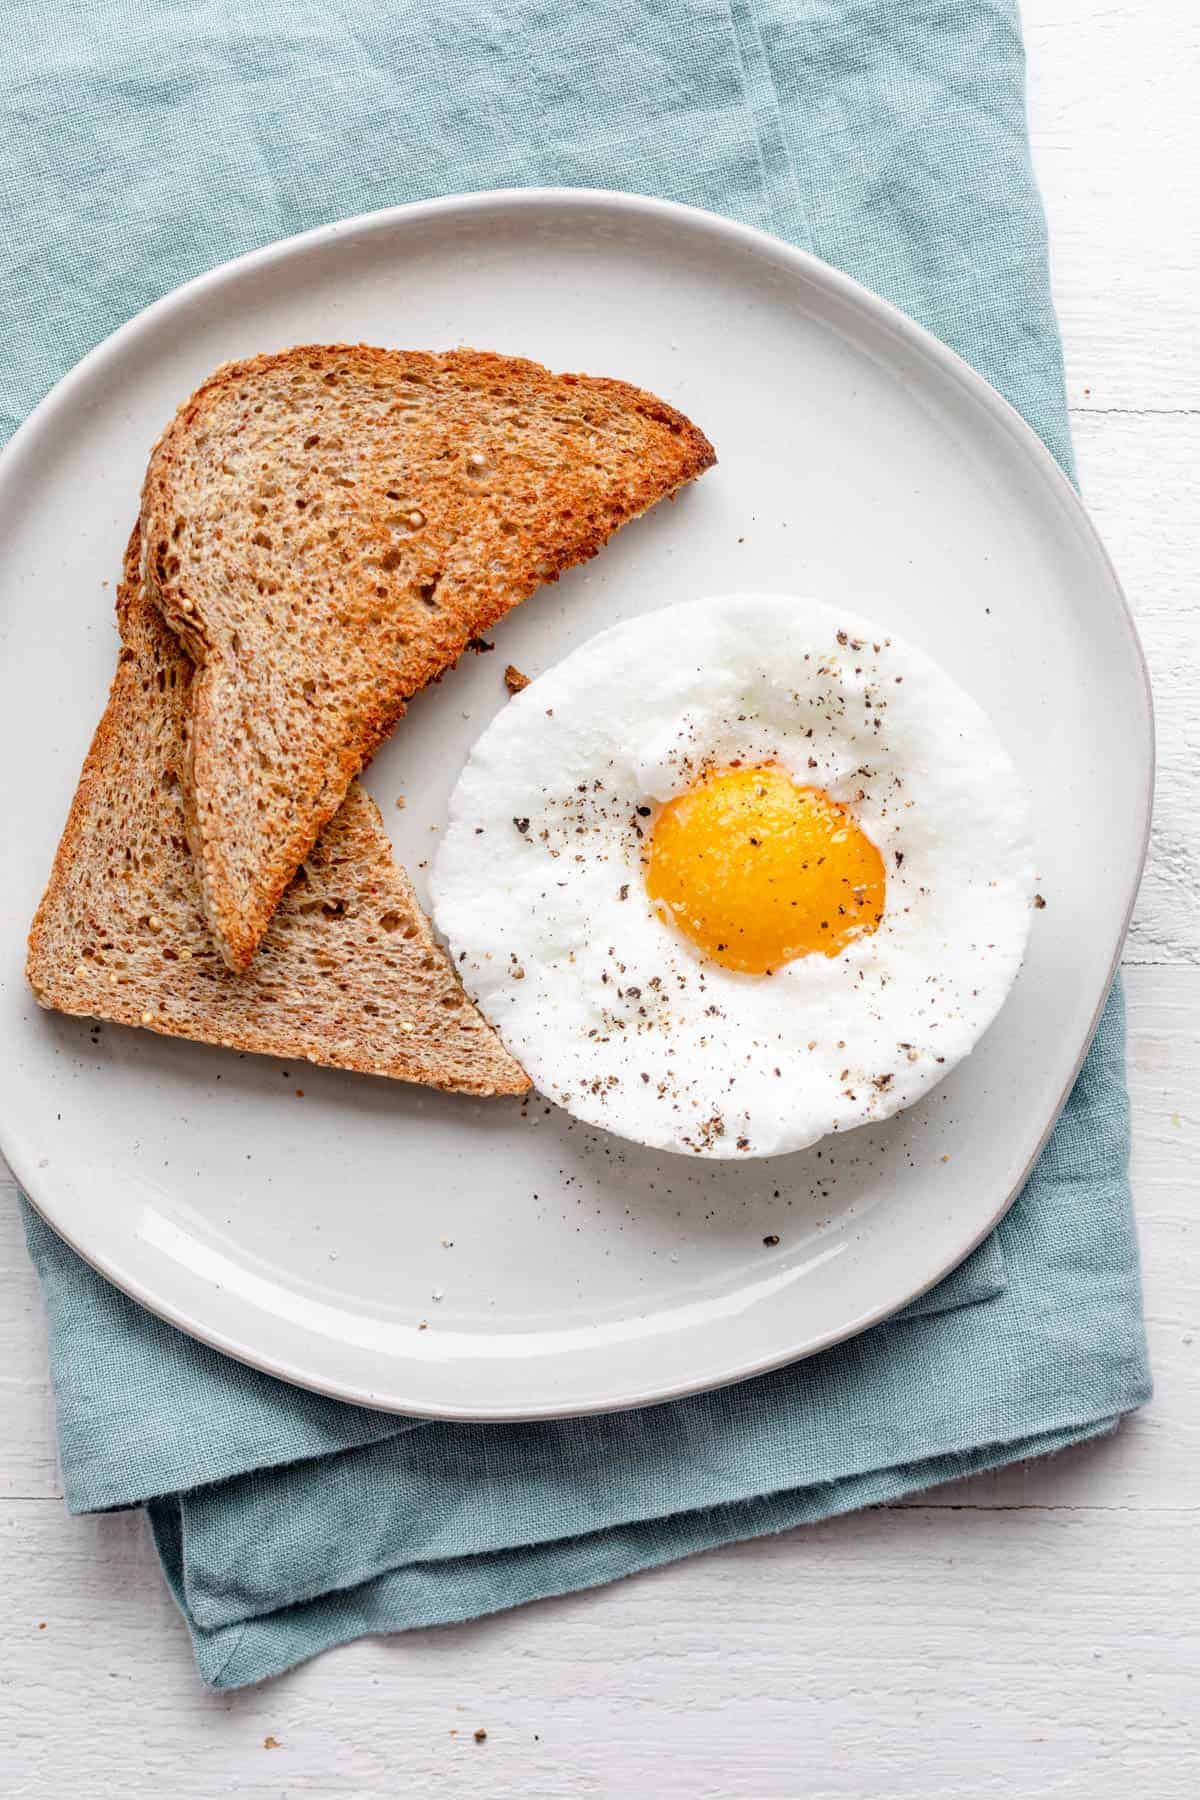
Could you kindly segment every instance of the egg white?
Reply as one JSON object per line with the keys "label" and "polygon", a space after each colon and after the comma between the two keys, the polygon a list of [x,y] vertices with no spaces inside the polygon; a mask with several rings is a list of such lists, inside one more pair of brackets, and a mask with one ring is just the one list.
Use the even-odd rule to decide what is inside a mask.
{"label": "egg white", "polygon": [[[449,823],[432,872],[433,909],[467,989],[540,1090],[579,1118],[655,1148],[714,1157],[765,1156],[791,1151],[912,1104],[971,1050],[1000,1007],[1020,967],[1032,914],[1033,874],[1025,799],[1017,773],[984,712],[939,666],[879,626],[806,598],[754,594],[703,600],[641,616],[596,636],[512,699],[475,744],[452,797]],[[835,956],[805,955],[762,977],[731,971],[707,959],[658,916],[645,892],[641,852],[659,806],[715,767],[773,761],[848,806],[883,856],[888,884],[882,925]]]}

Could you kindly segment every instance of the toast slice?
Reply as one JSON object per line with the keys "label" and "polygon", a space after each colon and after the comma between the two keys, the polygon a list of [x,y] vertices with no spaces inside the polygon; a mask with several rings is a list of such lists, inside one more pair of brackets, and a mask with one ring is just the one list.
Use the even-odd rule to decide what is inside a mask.
{"label": "toast slice", "polygon": [[230,967],[246,969],[285,889],[355,776],[402,715],[406,699],[453,664],[473,640],[543,583],[594,554],[612,532],[715,462],[709,441],[686,418],[653,396],[620,382],[549,372],[533,362],[464,350],[439,355],[359,346],[304,346],[223,366],[182,406],[151,454],[142,500],[145,586],[199,668],[186,776],[189,834],[210,927]]}
{"label": "toast slice", "polygon": [[465,995],[398,866],[374,804],[356,781],[282,899],[251,972],[236,974],[220,958],[204,917],[199,884],[187,846],[179,775],[183,764],[193,667],[141,588],[139,533],[134,529],[117,602],[122,647],[106,710],[94,736],[47,888],[31,929],[26,973],[41,1005],[243,1050],[368,1072],[479,1095],[525,1093],[530,1082]]}

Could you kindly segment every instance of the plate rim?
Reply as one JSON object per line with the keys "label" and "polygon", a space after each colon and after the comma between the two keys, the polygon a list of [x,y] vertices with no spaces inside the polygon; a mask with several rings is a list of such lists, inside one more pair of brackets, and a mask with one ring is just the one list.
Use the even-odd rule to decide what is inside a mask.
{"label": "plate rim", "polygon": [[595,186],[486,189],[397,205],[331,221],[242,253],[186,281],[146,306],[100,341],[49,390],[0,451],[0,487],[18,476],[21,464],[78,388],[141,333],[239,275],[281,263],[337,241],[427,221],[500,211],[610,211],[663,224],[689,225],[734,248],[751,249],[869,316],[958,385],[1009,435],[1042,484],[1054,492],[1107,578],[1140,689],[1145,737],[1145,765],[1139,805],[1138,847],[1128,872],[1126,901],[1100,994],[1074,1062],[1041,1134],[1014,1183],[980,1227],[917,1285],[842,1324],[732,1370],[705,1373],[661,1387],[598,1400],[523,1406],[413,1403],[299,1369],[195,1318],[187,1309],[157,1297],[107,1253],[78,1241],[78,1234],[55,1218],[54,1182],[30,1164],[10,1137],[0,1105],[0,1146],[22,1192],[45,1223],[100,1275],[164,1322],[236,1361],[302,1389],[382,1413],[456,1422],[520,1422],[585,1416],[636,1409],[738,1384],[816,1355],[882,1322],[935,1287],[986,1239],[1012,1207],[1055,1126],[1082,1067],[1116,975],[1148,852],[1157,756],[1153,696],[1141,641],[1121,580],[1078,491],[1033,428],[995,388],[955,351],[885,298],[819,257],[761,229],[693,205]]}

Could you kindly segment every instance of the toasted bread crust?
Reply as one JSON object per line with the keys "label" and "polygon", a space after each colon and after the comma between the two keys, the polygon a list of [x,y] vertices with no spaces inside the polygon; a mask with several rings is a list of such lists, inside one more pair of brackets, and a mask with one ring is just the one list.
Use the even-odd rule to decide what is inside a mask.
{"label": "toasted bread crust", "polygon": [[212,942],[185,837],[180,782],[192,666],[140,587],[140,533],[134,529],[117,600],[122,649],[105,711],[93,737],[46,890],[30,930],[27,975],[41,1005],[243,1050],[361,1071],[479,1095],[524,1093],[529,1081],[467,998],[393,857],[377,809],[355,782],[275,914],[252,972],[240,975],[224,965]]}
{"label": "toasted bread crust", "polygon": [[552,374],[535,363],[472,350],[436,354],[353,346],[304,346],[223,366],[182,405],[150,457],[142,500],[144,586],[199,667],[188,761],[189,833],[210,925],[230,966],[246,968],[281,895],[354,777],[395,725],[408,698],[453,663],[470,642],[543,583],[594,554],[615,529],[711,467],[716,457],[705,435],[666,402],[618,380]]}

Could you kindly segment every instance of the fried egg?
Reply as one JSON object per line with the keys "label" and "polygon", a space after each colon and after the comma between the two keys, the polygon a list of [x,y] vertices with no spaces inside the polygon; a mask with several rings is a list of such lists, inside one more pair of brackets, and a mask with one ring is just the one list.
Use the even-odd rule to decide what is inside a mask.
{"label": "fried egg", "polygon": [[468,991],[543,1093],[580,1119],[655,1148],[710,1157],[769,1156],[791,1151],[911,1105],[971,1050],[1000,1008],[1022,962],[1034,897],[1026,802],[1016,770],[984,712],[934,661],[880,626],[809,599],[752,595],[703,600],[640,616],[596,636],[514,697],[476,743],[456,787],[432,878],[434,913]]}

